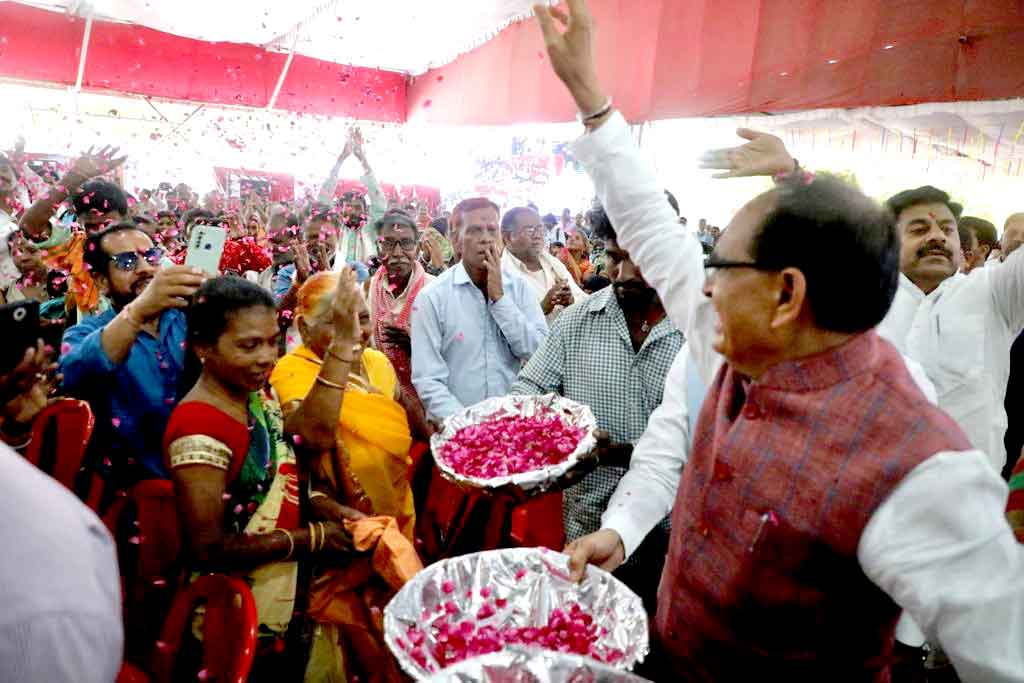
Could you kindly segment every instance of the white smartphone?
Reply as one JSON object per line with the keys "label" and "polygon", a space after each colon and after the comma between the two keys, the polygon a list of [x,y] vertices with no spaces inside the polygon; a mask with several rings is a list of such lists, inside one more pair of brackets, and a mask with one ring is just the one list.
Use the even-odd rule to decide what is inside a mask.
{"label": "white smartphone", "polygon": [[194,226],[188,244],[185,262],[186,266],[198,268],[211,275],[219,275],[219,266],[227,236],[227,231],[221,228],[199,224]]}

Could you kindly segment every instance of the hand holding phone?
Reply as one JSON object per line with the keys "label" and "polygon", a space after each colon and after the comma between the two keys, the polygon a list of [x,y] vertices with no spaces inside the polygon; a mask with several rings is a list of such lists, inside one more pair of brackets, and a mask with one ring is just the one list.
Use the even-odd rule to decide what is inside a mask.
{"label": "hand holding phone", "polygon": [[195,294],[206,279],[202,270],[188,266],[172,266],[158,271],[140,295],[130,304],[131,312],[138,316],[143,323],[159,316],[164,310],[172,308],[183,308],[188,306],[191,298]]}

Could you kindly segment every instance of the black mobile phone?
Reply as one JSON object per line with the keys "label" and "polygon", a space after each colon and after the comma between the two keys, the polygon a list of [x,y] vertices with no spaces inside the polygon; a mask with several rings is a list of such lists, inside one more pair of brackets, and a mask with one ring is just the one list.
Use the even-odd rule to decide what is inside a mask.
{"label": "black mobile phone", "polygon": [[27,349],[36,345],[40,335],[39,301],[25,300],[0,306],[0,374],[7,374],[20,363]]}

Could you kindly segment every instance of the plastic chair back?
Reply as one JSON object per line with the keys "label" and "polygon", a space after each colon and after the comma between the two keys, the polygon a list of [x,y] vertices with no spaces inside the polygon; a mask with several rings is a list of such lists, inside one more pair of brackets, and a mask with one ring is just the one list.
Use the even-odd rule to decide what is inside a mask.
{"label": "plastic chair back", "polygon": [[94,426],[94,417],[87,402],[73,399],[60,399],[42,410],[33,421],[32,438],[25,455],[26,459],[53,477],[70,490],[75,491],[76,483]]}
{"label": "plastic chair back", "polygon": [[179,557],[181,540],[173,481],[153,479],[140,481],[123,496],[116,499],[104,517],[104,522],[116,540],[123,587],[125,632],[125,659],[145,665],[170,608],[175,589],[180,582],[182,569]]}
{"label": "plastic chair back", "polygon": [[194,610],[199,604],[206,604],[203,618],[202,663],[204,673],[203,680],[220,683],[244,683],[248,677],[256,651],[258,620],[255,601],[249,588],[243,580],[225,575],[204,575],[182,589],[176,596],[164,626],[154,659],[154,680],[158,683],[170,683],[173,679],[176,661],[185,632],[190,629]]}

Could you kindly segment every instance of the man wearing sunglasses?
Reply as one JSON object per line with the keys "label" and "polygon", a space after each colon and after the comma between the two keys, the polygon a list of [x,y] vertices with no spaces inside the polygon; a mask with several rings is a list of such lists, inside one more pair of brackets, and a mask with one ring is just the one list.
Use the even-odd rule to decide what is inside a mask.
{"label": "man wearing sunglasses", "polygon": [[947,651],[963,681],[1024,682],[1024,552],[1003,517],[1008,487],[952,419],[932,404],[917,386],[900,354],[874,330],[890,310],[900,277],[900,236],[892,214],[841,180],[805,177],[777,137],[740,129],[749,144],[708,154],[704,165],[734,177],[781,171],[790,176],[784,186],[754,198],[738,211],[718,241],[703,273],[701,247],[665,205],[661,187],[601,84],[596,68],[594,22],[585,0],[568,0],[568,10],[535,5],[551,64],[576,101],[586,132],[572,145],[574,155],[587,170],[623,245],[658,293],[709,385],[688,453],[656,465],[632,495],[659,503],[645,512],[633,510],[628,528],[610,524],[589,537],[581,559],[613,569],[663,513],[672,510],[672,533],[654,626],[654,645],[663,656],[657,680],[732,681],[751,677],[792,682],[890,680],[896,626],[903,609]]}
{"label": "man wearing sunglasses", "polygon": [[89,401],[97,419],[91,450],[107,460],[103,473],[119,489],[144,478],[167,477],[163,464],[161,441],[166,423],[175,403],[180,375],[184,365],[186,333],[184,310],[205,278],[201,271],[187,266],[160,267],[164,251],[133,223],[125,220],[87,238],[84,263],[111,303],[111,309],[87,318],[65,332],[61,349],[60,368],[66,393]]}

